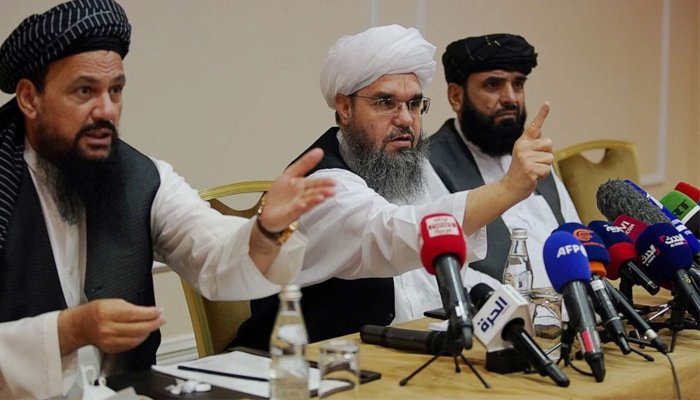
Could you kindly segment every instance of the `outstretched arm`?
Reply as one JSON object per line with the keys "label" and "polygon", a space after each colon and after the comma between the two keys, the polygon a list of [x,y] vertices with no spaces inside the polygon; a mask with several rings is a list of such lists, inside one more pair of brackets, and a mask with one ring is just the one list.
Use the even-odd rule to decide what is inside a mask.
{"label": "outstretched arm", "polygon": [[[334,181],[330,178],[308,179],[303,177],[323,158],[323,150],[316,148],[307,153],[289,167],[272,185],[266,196],[266,203],[263,213],[259,216],[262,227],[269,232],[279,232],[285,229],[303,214],[333,194]],[[280,244],[264,235],[256,224],[251,233],[249,256],[264,275],[279,252]]]}
{"label": "outstretched arm", "polygon": [[550,109],[549,103],[545,102],[539,111],[533,122],[528,125],[521,136],[514,145],[511,164],[509,169],[501,180],[471,190],[467,198],[463,228],[466,235],[474,232],[503,214],[509,208],[528,197],[535,190],[538,180],[546,177],[550,172],[553,159],[551,138],[542,138],[541,129]]}

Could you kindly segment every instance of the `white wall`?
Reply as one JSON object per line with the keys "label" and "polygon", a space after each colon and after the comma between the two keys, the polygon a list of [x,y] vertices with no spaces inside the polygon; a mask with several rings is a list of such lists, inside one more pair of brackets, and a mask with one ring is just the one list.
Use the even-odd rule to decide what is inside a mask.
{"label": "white wall", "polygon": [[[466,36],[498,32],[522,33],[536,48],[540,65],[532,72],[526,88],[531,116],[545,99],[552,103],[552,109],[544,131],[554,139],[556,148],[588,140],[610,138],[633,141],[638,143],[642,174],[657,183],[646,187],[655,195],[663,195],[679,181],[700,183],[700,53],[700,7],[696,0],[344,0],[122,0],[133,27],[131,51],[125,62],[128,77],[121,136],[144,152],[169,161],[197,189],[240,180],[273,178],[334,121],[321,96],[317,79],[328,47],[341,35],[359,32],[372,24],[396,23],[421,27],[425,37],[436,45],[438,63],[447,43]],[[165,340],[188,334],[189,326],[177,279],[163,274],[156,275],[159,303],[165,307],[169,322],[163,331]],[[59,1],[47,0],[21,1],[0,0],[0,37],[6,37],[30,12],[42,12]],[[451,113],[445,98],[446,87],[440,65],[434,81],[425,93],[434,100],[425,124],[426,132],[434,132]],[[667,150],[658,152],[660,140]],[[0,102],[11,97],[0,95]]]}

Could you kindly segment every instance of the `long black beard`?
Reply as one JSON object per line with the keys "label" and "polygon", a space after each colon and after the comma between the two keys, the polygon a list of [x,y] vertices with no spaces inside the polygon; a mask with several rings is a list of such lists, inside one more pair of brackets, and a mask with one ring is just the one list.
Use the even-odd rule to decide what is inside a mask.
{"label": "long black beard", "polygon": [[[118,205],[123,201],[123,174],[117,159],[119,148],[118,132],[111,124],[105,122],[91,125],[82,129],[76,136],[69,149],[62,154],[58,154],[55,150],[47,157],[39,150],[46,147],[57,149],[57,144],[51,146],[52,142],[56,141],[53,136],[42,133],[42,127],[38,128],[40,132],[38,136],[43,138],[37,150],[40,156],[38,165],[45,173],[48,178],[48,183],[62,219],[67,223],[74,225],[79,222],[84,210],[89,209],[95,211],[94,215],[98,218],[104,215],[113,215],[119,209]],[[77,144],[82,132],[104,127],[111,128],[113,132],[111,149],[108,156],[102,159],[90,159],[83,156]]]}
{"label": "long black beard", "polygon": [[354,172],[365,180],[368,186],[390,202],[410,203],[417,199],[422,192],[425,180],[422,169],[422,164],[426,162],[429,151],[427,138],[422,130],[417,140],[416,145],[412,148],[402,150],[397,154],[387,154],[383,147],[395,136],[408,133],[413,135],[412,129],[407,128],[385,139],[380,148],[376,149],[374,145],[366,134],[350,122],[343,130],[344,141],[341,141],[340,149],[343,159]]}
{"label": "long black beard", "polygon": [[[478,147],[486,154],[493,157],[499,157],[504,155],[511,154],[515,143],[522,133],[527,116],[527,112],[524,106],[522,111],[515,120],[507,120],[500,124],[495,124],[494,118],[486,115],[477,110],[473,105],[466,95],[463,102],[459,120],[461,129],[467,140],[473,143]],[[514,105],[505,109],[512,110],[517,110],[517,106]]]}

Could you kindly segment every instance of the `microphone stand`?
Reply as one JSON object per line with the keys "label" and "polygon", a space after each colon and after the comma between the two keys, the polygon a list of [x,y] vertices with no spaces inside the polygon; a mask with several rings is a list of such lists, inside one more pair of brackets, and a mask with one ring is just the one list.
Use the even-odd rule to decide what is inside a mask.
{"label": "microphone stand", "polygon": [[[646,360],[651,362],[655,361],[653,357],[638,350],[634,348],[630,347],[629,350],[633,353],[637,354]],[[603,331],[599,331],[599,335],[601,339],[601,343],[605,343],[614,342],[614,340],[607,332]],[[648,346],[653,347],[651,343],[637,338],[627,337],[628,341],[634,343],[638,344],[641,346]]]}
{"label": "microphone stand", "polygon": [[[611,285],[609,281],[604,281],[612,300],[619,311],[635,329],[628,334],[627,339],[642,346],[649,345],[664,354],[668,351],[667,347],[648,323],[635,309],[630,302],[628,302],[622,293]],[[642,336],[648,338],[648,342],[642,340]]]}
{"label": "microphone stand", "polygon": [[[577,371],[584,374],[589,374],[574,367],[571,363],[571,353],[573,342],[575,335],[574,329],[568,324],[562,328],[561,340],[559,345],[560,351],[560,357],[556,364],[558,364],[562,361],[564,361],[564,366],[571,366]],[[549,350],[551,351],[555,350],[556,346]]]}
{"label": "microphone stand", "polygon": [[[569,366],[577,372],[586,376],[595,377],[593,373],[582,370],[573,364],[571,356],[573,341],[576,336],[576,331],[571,325],[567,324],[562,330],[561,340],[559,348],[560,348],[560,357],[557,362],[557,366],[563,359],[564,363],[564,367]],[[579,352],[576,354],[582,356],[578,359],[584,358],[582,354]],[[549,350],[551,353],[556,347],[556,346]]]}
{"label": "microphone stand", "polygon": [[634,283],[624,277],[619,277],[621,278],[619,286],[619,290],[622,294],[629,302],[631,304],[633,304],[633,293],[632,295]]}
{"label": "microphone stand", "polygon": [[455,333],[461,331],[458,329],[453,329],[451,322],[446,332],[445,338],[442,350],[439,354],[433,356],[427,361],[409,375],[401,380],[399,383],[400,386],[405,386],[410,380],[433,362],[440,356],[451,356],[453,359],[455,367],[455,372],[461,373],[461,369],[459,366],[458,357],[460,357],[487,389],[491,387],[483,378],[479,373],[462,353],[464,349],[463,339],[460,334]]}
{"label": "microphone stand", "polygon": [[[676,342],[678,333],[684,329],[696,329],[698,324],[685,318],[685,309],[681,303],[681,302],[674,298],[661,310],[652,316],[648,318],[649,324],[657,331],[663,328],[669,328],[672,332],[672,337],[669,352],[673,352]],[[666,313],[670,308],[671,312],[671,317],[664,321],[652,321],[655,319]]]}

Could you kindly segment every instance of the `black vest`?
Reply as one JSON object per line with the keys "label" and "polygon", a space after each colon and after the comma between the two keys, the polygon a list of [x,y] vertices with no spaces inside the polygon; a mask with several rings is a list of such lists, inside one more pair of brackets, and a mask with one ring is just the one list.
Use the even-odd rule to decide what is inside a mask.
{"label": "black vest", "polygon": [[[310,343],[356,332],[365,324],[386,325],[392,322],[395,314],[393,278],[371,278],[352,280],[332,278],[324,282],[302,288],[301,306],[309,337]],[[246,346],[265,350],[269,349],[269,341],[279,305],[278,295],[273,295],[265,298],[251,301],[251,317],[242,324],[231,346]],[[337,137],[338,127],[328,129],[307,151],[317,146],[324,150],[324,157],[310,174],[318,170],[335,168],[351,170],[341,157]],[[319,230],[325,227],[314,227]]]}
{"label": "black vest", "polygon": [[[122,168],[124,187],[119,204],[124,206],[112,213],[98,213],[90,208],[86,210],[87,261],[84,291],[88,301],[103,298],[121,298],[134,304],[151,306],[155,304],[151,267],[153,260],[151,236],[150,213],[153,200],[160,184],[160,179],[157,169],[152,161],[125,143],[120,141],[117,157]],[[39,198],[28,169],[25,164],[17,201],[10,222],[5,250],[0,259],[0,322],[7,322],[67,308],[60,283]],[[149,369],[156,361],[155,354],[160,342],[160,332],[156,330],[141,345],[118,356],[117,368],[126,371]]]}
{"label": "black vest", "polygon": [[[474,158],[454,126],[454,119],[448,119],[438,131],[430,137],[430,161],[440,178],[451,193],[472,189],[485,184]],[[487,225],[487,239],[488,247],[486,257],[481,261],[470,263],[470,267],[487,274],[500,281],[502,276],[510,245],[510,234],[501,217]],[[543,196],[560,225],[565,222],[561,212],[560,202],[554,179],[551,174],[546,178],[538,181],[536,193]]]}

